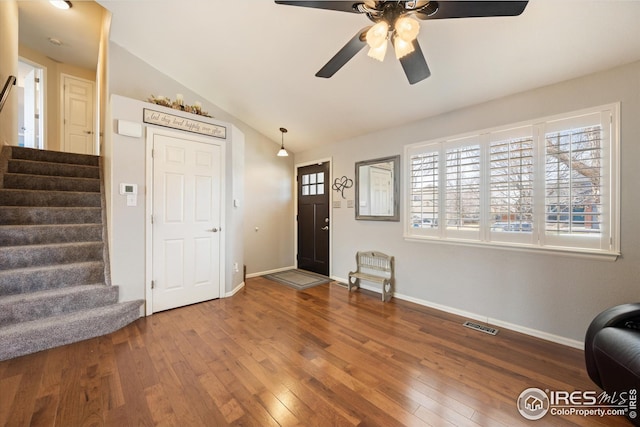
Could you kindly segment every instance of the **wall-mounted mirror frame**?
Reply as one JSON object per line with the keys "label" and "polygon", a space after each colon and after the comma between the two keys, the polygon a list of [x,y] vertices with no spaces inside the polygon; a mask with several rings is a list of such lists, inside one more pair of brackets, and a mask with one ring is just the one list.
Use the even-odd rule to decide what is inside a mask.
{"label": "wall-mounted mirror frame", "polygon": [[356,162],[355,167],[355,216],[357,220],[394,221],[400,221],[400,155]]}

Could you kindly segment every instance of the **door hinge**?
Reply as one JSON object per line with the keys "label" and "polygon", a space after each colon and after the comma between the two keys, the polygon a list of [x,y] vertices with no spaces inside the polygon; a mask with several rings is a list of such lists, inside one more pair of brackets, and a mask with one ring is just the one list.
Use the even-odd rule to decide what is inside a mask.
{"label": "door hinge", "polygon": [[151,215],[150,220],[151,220],[151,224],[155,223],[154,222],[154,218],[153,215]]}
{"label": "door hinge", "polygon": [[155,151],[153,148],[151,151],[151,156],[153,159],[155,155]]}
{"label": "door hinge", "polygon": [[151,289],[154,289],[155,287],[155,282],[153,279],[151,282]]}
{"label": "door hinge", "polygon": [[298,221],[298,215],[296,215],[296,221]]}

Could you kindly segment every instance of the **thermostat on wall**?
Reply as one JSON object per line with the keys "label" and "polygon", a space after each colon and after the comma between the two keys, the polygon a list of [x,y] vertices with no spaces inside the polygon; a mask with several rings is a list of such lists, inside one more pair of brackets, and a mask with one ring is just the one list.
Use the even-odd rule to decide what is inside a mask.
{"label": "thermostat on wall", "polygon": [[137,184],[134,184],[120,183],[120,194],[123,195],[128,195],[132,194],[133,195],[137,194]]}

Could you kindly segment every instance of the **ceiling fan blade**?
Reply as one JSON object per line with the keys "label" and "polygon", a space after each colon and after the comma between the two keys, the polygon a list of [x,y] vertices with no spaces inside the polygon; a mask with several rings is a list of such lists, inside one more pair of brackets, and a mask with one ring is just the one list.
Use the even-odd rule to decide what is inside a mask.
{"label": "ceiling fan blade", "polygon": [[400,58],[400,62],[405,73],[411,85],[428,78],[431,74],[420,46],[416,38],[413,42],[414,51],[404,57]]}
{"label": "ceiling fan blade", "polygon": [[456,18],[477,17],[512,16],[516,16],[521,14],[527,6],[528,1],[452,1],[447,0],[445,1],[432,1],[426,6],[422,12],[416,13],[416,17],[423,20]]}
{"label": "ceiling fan blade", "polygon": [[361,4],[364,2],[348,1],[284,1],[276,0],[275,3],[278,4],[297,6],[312,8],[332,10],[339,11],[357,13],[361,13],[356,7],[357,4]]}
{"label": "ceiling fan blade", "polygon": [[343,48],[338,51],[334,57],[329,60],[325,66],[316,73],[316,77],[330,78],[352,58],[366,45],[365,36],[370,27],[368,26],[357,32],[353,38],[347,42]]}

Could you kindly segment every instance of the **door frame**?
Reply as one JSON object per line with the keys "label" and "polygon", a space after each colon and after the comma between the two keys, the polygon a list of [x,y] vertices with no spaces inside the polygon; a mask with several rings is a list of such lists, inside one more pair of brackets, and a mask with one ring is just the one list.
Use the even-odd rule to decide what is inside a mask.
{"label": "door frame", "polygon": [[294,163],[293,186],[294,197],[293,218],[294,231],[293,235],[294,243],[294,266],[298,269],[298,222],[296,216],[298,213],[298,187],[297,176],[299,168],[311,165],[328,162],[329,164],[329,180],[328,184],[329,210],[329,277],[333,278],[333,268],[332,256],[333,250],[333,234],[332,217],[333,201],[332,194],[333,172],[333,163],[332,156],[320,159],[298,163]]}
{"label": "door frame", "polygon": [[45,150],[48,148],[47,143],[47,136],[49,127],[48,124],[48,110],[47,106],[48,100],[48,94],[47,87],[48,83],[47,76],[47,67],[39,63],[21,56],[19,56],[18,61],[34,68],[40,69],[41,73],[40,90],[39,100],[40,104],[39,117],[40,145],[39,149]]}
{"label": "door frame", "polygon": [[153,147],[153,140],[155,135],[161,135],[178,138],[187,137],[193,141],[208,144],[219,141],[221,149],[221,175],[222,179],[221,186],[221,199],[222,203],[220,215],[220,226],[222,230],[220,234],[220,263],[219,298],[223,298],[226,293],[226,284],[225,279],[226,263],[225,259],[226,253],[226,219],[225,215],[226,209],[226,144],[220,140],[188,132],[149,126],[145,126],[145,177],[146,181],[145,198],[145,316],[153,315],[153,293],[152,289],[153,269],[153,226],[152,222],[153,204],[153,172],[154,160],[152,151]]}

